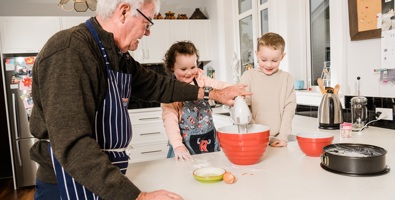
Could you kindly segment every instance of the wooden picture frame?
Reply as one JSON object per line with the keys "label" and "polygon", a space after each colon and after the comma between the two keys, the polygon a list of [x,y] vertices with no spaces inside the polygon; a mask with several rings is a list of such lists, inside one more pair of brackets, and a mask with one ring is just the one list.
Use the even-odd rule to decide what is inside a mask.
{"label": "wooden picture frame", "polygon": [[[358,0],[348,0],[349,21],[349,25],[351,41],[365,40],[368,39],[380,38],[381,36],[381,29],[375,29],[363,31],[359,31],[359,27],[358,10],[359,9],[357,3]],[[376,1],[375,1],[370,2],[376,6],[377,6]],[[381,6],[381,0],[380,1],[380,8]]]}

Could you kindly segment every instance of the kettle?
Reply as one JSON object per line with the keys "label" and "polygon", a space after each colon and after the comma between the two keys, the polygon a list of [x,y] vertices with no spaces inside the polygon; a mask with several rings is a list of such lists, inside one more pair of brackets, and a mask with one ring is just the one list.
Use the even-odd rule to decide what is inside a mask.
{"label": "kettle", "polygon": [[318,110],[318,114],[319,128],[322,129],[339,129],[340,124],[343,123],[343,115],[342,106],[337,94],[334,94],[334,90],[330,87],[325,87],[326,92],[322,99]]}

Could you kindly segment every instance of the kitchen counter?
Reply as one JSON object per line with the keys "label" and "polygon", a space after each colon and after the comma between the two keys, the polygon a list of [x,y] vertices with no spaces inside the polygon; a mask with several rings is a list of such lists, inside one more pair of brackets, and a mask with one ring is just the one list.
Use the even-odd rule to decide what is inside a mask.
{"label": "kitchen counter", "polygon": [[[319,90],[320,89],[317,89],[313,91],[305,90],[297,90],[295,91],[296,95],[296,100],[298,105],[304,105],[315,106],[319,106],[321,102],[323,95]],[[344,97],[344,95],[343,94],[338,94],[339,99],[344,109],[345,106]]]}
{"label": "kitchen counter", "polygon": [[[143,191],[151,191],[161,189],[165,189],[179,194],[186,200],[223,200],[244,199],[253,200],[272,199],[281,200],[285,199],[306,200],[314,199],[327,200],[348,200],[352,199],[363,200],[389,200],[395,198],[394,182],[395,178],[395,172],[391,171],[386,175],[367,177],[351,177],[328,172],[320,167],[320,157],[306,157],[301,151],[296,141],[290,141],[287,148],[280,148],[268,147],[262,159],[258,164],[247,166],[233,165],[222,152],[194,155],[194,162],[178,162],[173,159],[165,159],[140,163],[130,164],[126,175]],[[370,127],[359,133],[353,133],[352,138],[344,139],[339,139],[339,130],[326,130],[318,129],[318,123],[316,118],[312,118],[300,116],[295,116],[293,123],[293,134],[301,132],[331,132],[336,134],[333,143],[348,142],[369,144],[379,146],[387,150],[386,163],[392,170],[395,166],[395,131],[388,129]],[[208,166],[220,167],[229,171],[237,177],[237,182],[233,184],[226,184],[222,182],[206,184],[196,181],[191,174],[194,169]]]}

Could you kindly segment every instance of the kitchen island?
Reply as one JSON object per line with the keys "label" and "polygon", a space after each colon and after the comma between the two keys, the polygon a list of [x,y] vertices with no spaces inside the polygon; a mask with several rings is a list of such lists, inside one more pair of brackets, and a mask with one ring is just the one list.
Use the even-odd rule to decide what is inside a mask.
{"label": "kitchen island", "polygon": [[[321,161],[319,157],[308,157],[302,153],[296,141],[290,141],[287,147],[283,148],[268,147],[262,159],[258,164],[247,166],[233,165],[222,152],[194,155],[194,161],[177,162],[173,159],[166,159],[130,164],[126,175],[143,191],[151,191],[161,189],[165,189],[179,194],[186,200],[259,200],[270,199],[281,200],[285,199],[304,200],[318,199],[323,200],[371,200],[390,200],[395,199],[395,172],[391,171],[385,175],[365,177],[354,177],[336,174],[325,170],[320,166]],[[339,130],[326,130],[318,129],[318,122],[316,118],[295,116],[293,123],[293,135],[302,132],[331,132],[335,134],[334,143],[361,143],[379,146],[387,150],[386,163],[392,170],[395,165],[395,130],[372,127],[367,128],[361,132],[354,132],[352,138],[344,139],[339,138]],[[236,176],[237,182],[233,184],[227,184],[223,182],[211,183],[202,183],[195,180],[192,175],[193,170],[208,166],[224,168]]]}

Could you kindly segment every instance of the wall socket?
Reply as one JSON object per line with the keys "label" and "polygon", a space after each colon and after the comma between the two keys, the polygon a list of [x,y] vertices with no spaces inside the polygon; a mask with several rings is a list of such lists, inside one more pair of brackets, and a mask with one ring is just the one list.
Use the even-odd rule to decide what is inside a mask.
{"label": "wall socket", "polygon": [[380,120],[388,120],[392,121],[393,119],[393,109],[389,108],[376,108],[376,113],[379,112],[381,112],[384,117]]}

